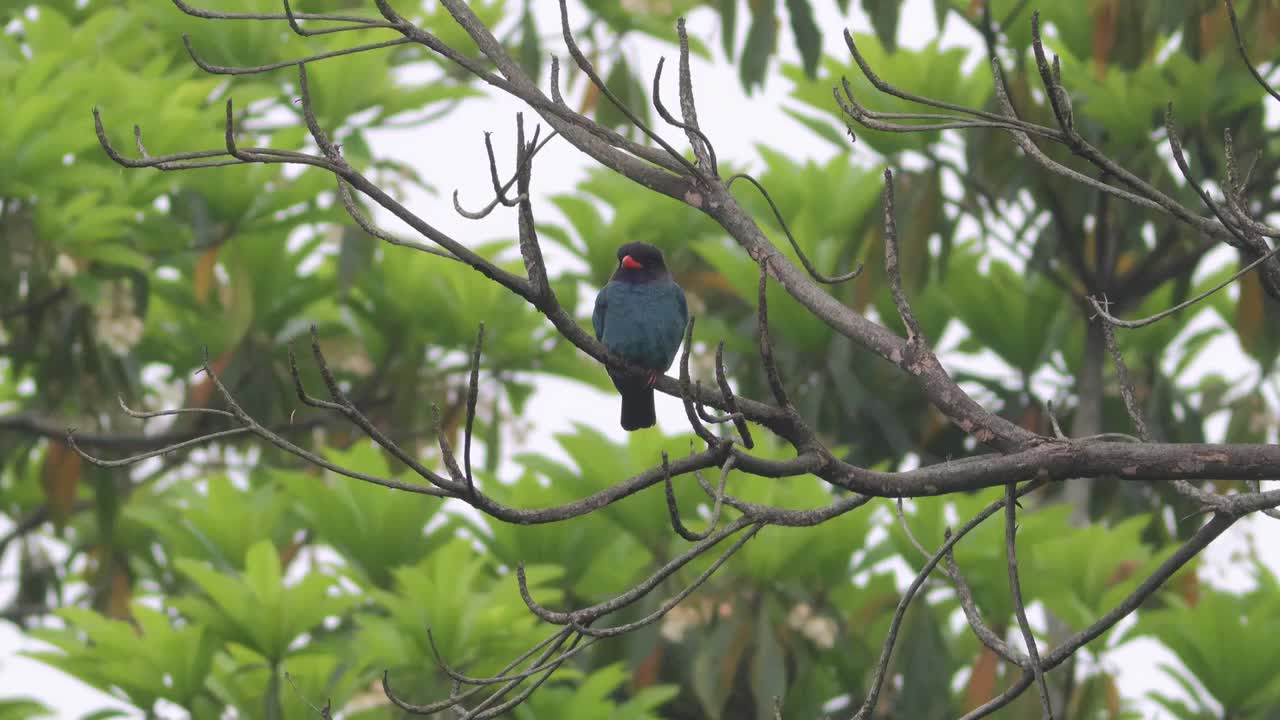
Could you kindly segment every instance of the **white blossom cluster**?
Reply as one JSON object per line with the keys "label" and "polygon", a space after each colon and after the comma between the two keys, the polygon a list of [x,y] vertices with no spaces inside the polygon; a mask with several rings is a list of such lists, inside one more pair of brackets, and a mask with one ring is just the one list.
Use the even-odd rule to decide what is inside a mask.
{"label": "white blossom cluster", "polygon": [[[730,602],[722,602],[717,605],[713,600],[705,598],[699,601],[682,603],[673,608],[664,616],[660,626],[660,635],[669,642],[681,642],[688,630],[710,622],[716,614],[723,618],[732,615],[733,607]],[[799,603],[792,608],[787,619],[787,625],[821,649],[829,649],[833,647],[838,634],[838,626],[834,619],[814,612],[812,607],[806,603]]]}
{"label": "white blossom cluster", "polygon": [[816,646],[823,649],[829,649],[833,647],[838,633],[838,627],[835,621],[829,617],[815,614],[810,606],[806,603],[799,603],[793,607],[788,616],[787,625],[808,639]]}
{"label": "white blossom cluster", "polygon": [[130,285],[126,281],[117,280],[108,282],[103,285],[100,300],[94,309],[95,325],[95,333],[100,343],[116,356],[124,356],[141,340],[144,330],[144,323],[136,313],[134,299]]}

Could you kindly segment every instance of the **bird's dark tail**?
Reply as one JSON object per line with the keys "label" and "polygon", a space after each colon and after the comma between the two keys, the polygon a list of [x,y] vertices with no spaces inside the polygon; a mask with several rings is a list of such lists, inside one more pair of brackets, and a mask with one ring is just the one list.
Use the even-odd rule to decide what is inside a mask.
{"label": "bird's dark tail", "polygon": [[654,426],[656,422],[655,400],[653,388],[642,385],[620,388],[622,402],[621,407],[621,424],[624,430],[633,431]]}

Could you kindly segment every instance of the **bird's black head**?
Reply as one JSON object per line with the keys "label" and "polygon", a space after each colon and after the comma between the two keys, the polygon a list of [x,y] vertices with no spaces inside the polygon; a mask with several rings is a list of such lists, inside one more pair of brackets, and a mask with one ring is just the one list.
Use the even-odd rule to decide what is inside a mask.
{"label": "bird's black head", "polygon": [[663,277],[668,274],[661,251],[655,246],[640,242],[632,242],[621,245],[617,252],[618,265],[613,276],[614,279],[631,282],[644,282]]}

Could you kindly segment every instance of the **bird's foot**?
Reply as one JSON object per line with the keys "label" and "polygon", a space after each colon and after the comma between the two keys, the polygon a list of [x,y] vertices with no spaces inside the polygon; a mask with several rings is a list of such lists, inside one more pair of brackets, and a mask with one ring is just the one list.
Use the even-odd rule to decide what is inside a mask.
{"label": "bird's foot", "polygon": [[646,383],[647,387],[652,388],[655,386],[659,373],[656,371],[650,371],[646,378]]}

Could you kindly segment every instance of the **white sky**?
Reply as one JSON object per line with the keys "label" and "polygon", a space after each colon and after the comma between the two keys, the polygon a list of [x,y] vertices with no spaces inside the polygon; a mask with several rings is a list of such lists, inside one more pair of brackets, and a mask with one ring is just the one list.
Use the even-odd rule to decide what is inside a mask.
{"label": "white sky", "polygon": [[[453,211],[448,195],[457,186],[465,206],[476,206],[490,191],[481,132],[491,129],[500,157],[510,157],[515,112],[525,109],[527,121],[535,116],[508,97],[492,94],[488,100],[469,102],[427,130],[385,130],[372,139],[376,155],[395,155],[414,164],[422,175],[440,190],[440,196],[412,193],[409,207],[440,229],[464,241],[514,235],[515,212],[498,212],[484,221],[464,220]],[[713,139],[721,158],[756,159],[753,146],[760,142],[785,148],[792,157],[825,160],[834,152],[830,146],[781,112],[790,84],[775,73],[764,90],[749,98],[741,92],[735,68],[719,59],[719,20],[711,12],[700,10],[689,17],[690,34],[702,38],[718,57],[715,63],[694,60],[694,80],[703,130]],[[0,623],[0,698],[30,695],[57,709],[60,717],[75,717],[107,705],[128,708],[64,675],[15,654],[41,646]],[[571,429],[573,423],[585,423],[620,439],[624,434],[616,423],[617,398],[567,381],[542,380],[531,402],[529,414],[540,421],[524,439],[524,447],[564,459],[552,436]],[[1105,654],[1103,664],[1121,674],[1125,697],[1134,698],[1149,688],[1180,696],[1180,690],[1155,669],[1160,662],[1176,662],[1172,655],[1151,641],[1138,641]],[[584,175],[590,161],[564,142],[553,142],[537,158],[535,177],[535,213],[555,213],[546,198],[571,189]],[[831,0],[813,0],[827,53],[839,57],[845,50],[839,33],[845,26],[858,33],[871,28],[855,2],[847,19],[841,18]],[[902,15],[901,42],[906,47],[921,47],[937,34],[930,0],[906,0]],[[643,38],[630,38],[628,64],[641,75],[651,72],[660,53],[675,61],[671,47]],[[1280,564],[1280,523],[1249,523],[1261,548],[1273,548],[1267,560],[1276,569]],[[688,429],[678,400],[658,395],[659,426],[668,433]],[[1220,567],[1229,555],[1245,547],[1246,532],[1235,528],[1208,550],[1207,559]],[[943,44],[978,48],[979,37],[953,16],[944,31]],[[799,62],[785,17],[780,32],[780,54],[786,62]],[[555,2],[536,2],[543,30],[558,28]],[[9,597],[16,568],[12,562],[0,568],[0,597]],[[1227,347],[1220,353],[1212,353],[1220,364],[1224,352],[1241,374],[1246,366],[1237,348]],[[1239,588],[1245,581],[1241,576],[1212,572],[1207,574],[1221,584]],[[544,50],[564,54],[556,36],[544,37]],[[584,17],[580,3],[574,1],[570,11],[578,18]],[[683,147],[683,138],[667,132],[672,143]],[[1149,714],[1156,706],[1145,701],[1139,706]],[[674,85],[668,85],[669,97],[674,98]],[[745,22],[740,21],[739,33],[745,33]],[[0,533],[8,524],[0,518]],[[179,711],[164,717],[182,717]]]}

